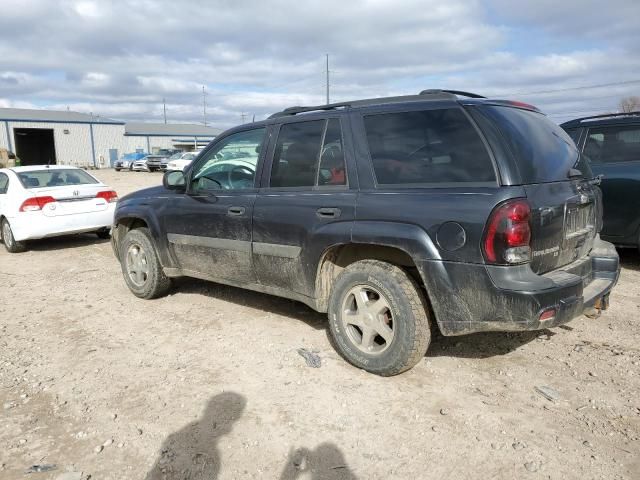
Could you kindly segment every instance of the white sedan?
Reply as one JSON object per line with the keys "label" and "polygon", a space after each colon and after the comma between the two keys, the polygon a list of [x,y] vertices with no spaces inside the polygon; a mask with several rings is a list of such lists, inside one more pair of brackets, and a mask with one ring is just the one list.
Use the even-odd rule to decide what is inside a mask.
{"label": "white sedan", "polygon": [[199,152],[186,152],[184,153],[177,154],[169,158],[169,161],[167,165],[167,170],[180,170],[184,171],[185,168],[190,165],[193,160],[195,159]]}
{"label": "white sedan", "polygon": [[148,172],[150,171],[147,164],[147,158],[146,156],[142,158],[133,162],[131,166],[131,170],[136,171],[144,171]]}
{"label": "white sedan", "polygon": [[7,250],[12,253],[24,251],[26,247],[24,241],[55,236],[87,232],[94,232],[101,238],[108,238],[118,197],[116,192],[82,169],[66,166],[30,166],[0,169],[0,235]]}

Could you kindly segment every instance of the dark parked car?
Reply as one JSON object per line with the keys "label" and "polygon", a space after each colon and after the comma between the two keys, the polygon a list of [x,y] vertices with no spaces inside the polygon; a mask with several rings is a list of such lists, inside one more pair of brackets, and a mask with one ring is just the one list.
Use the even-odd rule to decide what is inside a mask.
{"label": "dark parked car", "polygon": [[410,96],[365,100],[314,107],[291,107],[263,121],[236,127],[217,137],[185,171],[167,171],[162,185],[134,193],[118,201],[112,243],[129,289],[140,298],[155,298],[168,292],[172,277],[191,276],[298,300],[321,312],[328,312],[329,328],[337,350],[353,365],[381,375],[393,375],[410,368],[423,357],[430,343],[432,326],[447,336],[483,331],[537,330],[563,324],[585,312],[595,314],[607,307],[609,293],[620,275],[616,248],[598,238],[601,210],[599,193],[590,176],[581,172],[578,152],[567,134],[532,106],[510,101],[484,99],[476,95],[437,90]]}
{"label": "dark parked car", "polygon": [[582,118],[570,121],[561,125],[573,139],[581,152],[588,159],[594,174],[602,176],[600,187],[603,195],[604,221],[602,233],[603,238],[619,246],[640,247],[640,112],[622,114],[602,115]]}

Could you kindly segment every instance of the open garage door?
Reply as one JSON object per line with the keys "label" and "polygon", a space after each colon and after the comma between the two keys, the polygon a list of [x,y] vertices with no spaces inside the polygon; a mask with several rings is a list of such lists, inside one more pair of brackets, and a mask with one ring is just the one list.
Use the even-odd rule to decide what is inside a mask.
{"label": "open garage door", "polygon": [[36,165],[51,165],[56,164],[56,160],[54,138],[54,133],[53,129],[26,128],[14,128],[14,134],[16,149],[16,154],[23,166]]}

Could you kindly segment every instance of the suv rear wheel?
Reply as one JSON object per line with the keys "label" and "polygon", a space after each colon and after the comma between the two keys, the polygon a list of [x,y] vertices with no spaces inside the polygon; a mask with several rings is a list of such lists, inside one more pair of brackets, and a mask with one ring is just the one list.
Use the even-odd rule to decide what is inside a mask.
{"label": "suv rear wheel", "polygon": [[398,267],[388,263],[375,260],[362,260],[349,265],[338,277],[332,290],[329,306],[329,322],[331,335],[337,349],[344,358],[355,366],[379,375],[388,376],[398,374],[409,369],[419,362],[426,352],[430,342],[430,329],[426,301],[419,287],[407,273]]}
{"label": "suv rear wheel", "polygon": [[153,244],[149,230],[144,227],[128,231],[120,246],[121,265],[125,282],[134,295],[144,299],[152,299],[165,295],[171,287],[171,280],[165,275],[159,262],[156,250]]}

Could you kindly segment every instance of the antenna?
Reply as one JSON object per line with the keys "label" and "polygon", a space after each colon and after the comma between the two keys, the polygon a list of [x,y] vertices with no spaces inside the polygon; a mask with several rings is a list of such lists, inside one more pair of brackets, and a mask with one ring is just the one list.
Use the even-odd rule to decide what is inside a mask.
{"label": "antenna", "polygon": [[241,114],[242,124],[246,123],[245,122],[245,117],[248,115],[243,112]]}

